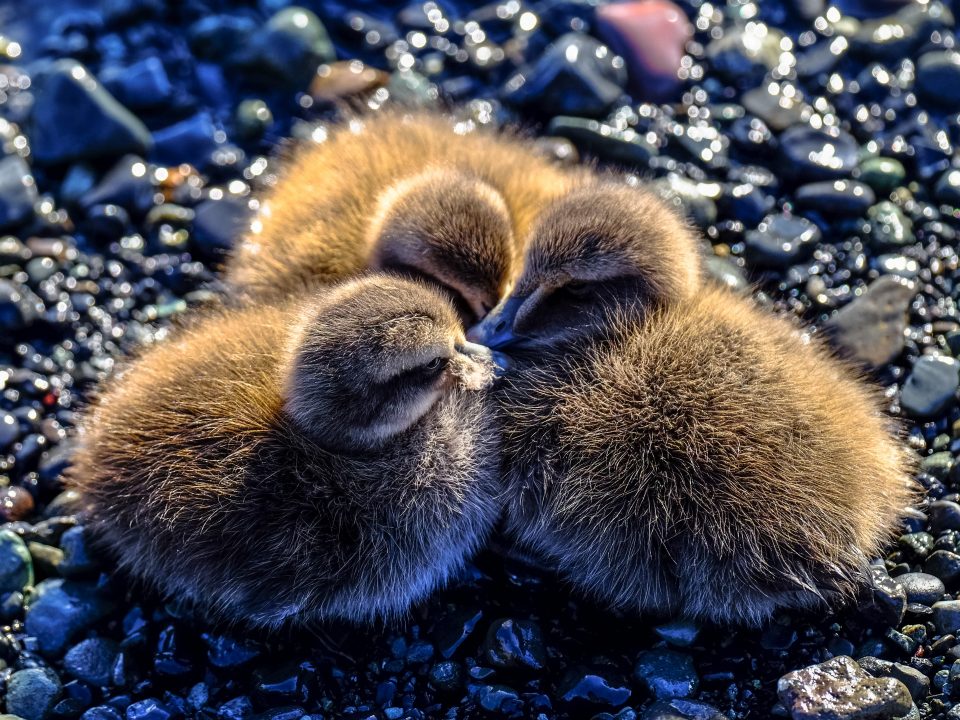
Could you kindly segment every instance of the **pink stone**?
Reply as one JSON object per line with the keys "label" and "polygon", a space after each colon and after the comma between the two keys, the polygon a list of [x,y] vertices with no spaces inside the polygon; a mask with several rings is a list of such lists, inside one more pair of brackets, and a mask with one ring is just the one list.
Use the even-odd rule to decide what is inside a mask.
{"label": "pink stone", "polygon": [[602,5],[596,9],[597,29],[602,39],[624,58],[629,73],[631,87],[639,100],[666,101],[677,98],[681,82],[678,76],[687,41],[692,37],[693,28],[683,10],[668,0],[638,0],[634,1]]}

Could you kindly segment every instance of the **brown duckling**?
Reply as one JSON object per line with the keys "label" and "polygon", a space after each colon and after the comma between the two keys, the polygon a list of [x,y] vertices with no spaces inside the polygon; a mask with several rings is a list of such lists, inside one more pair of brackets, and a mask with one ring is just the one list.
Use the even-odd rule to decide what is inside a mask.
{"label": "brown duckling", "polygon": [[[556,265],[572,278],[584,277],[581,257],[596,266],[595,248],[609,246],[609,231],[602,224],[591,230],[576,205],[561,201],[534,233],[523,272],[513,291],[470,336],[511,352],[517,361],[498,397],[503,418],[507,529],[523,547],[541,556],[578,589],[614,607],[635,611],[671,612],[720,622],[759,623],[780,607],[812,607],[850,595],[867,579],[866,560],[889,538],[911,497],[910,462],[874,392],[816,342],[806,340],[792,324],[759,309],[751,300],[713,286],[696,287],[695,276],[676,282],[692,261],[688,234],[672,219],[659,216],[655,264],[677,257],[674,274],[655,273],[632,298],[602,282],[534,300],[541,288],[555,287]],[[619,269],[609,277],[624,278],[625,262],[609,258]],[[577,258],[564,265],[554,258]]]}
{"label": "brown duckling", "polygon": [[127,572],[166,593],[190,599],[211,617],[268,627],[334,618],[359,621],[397,616],[447,579],[482,541],[500,513],[497,442],[485,390],[496,370],[490,350],[465,342],[456,312],[441,296],[419,283],[378,275],[321,290],[307,299],[213,312],[141,356],[118,377],[87,416],[69,483],[82,493],[94,538]]}
{"label": "brown duckling", "polygon": [[[535,153],[530,146],[507,134],[480,129],[467,132],[444,117],[421,113],[408,116],[390,112],[357,118],[337,129],[324,142],[295,151],[276,186],[266,195],[263,212],[226,266],[228,285],[253,295],[286,294],[320,283],[341,280],[373,266],[436,280],[478,318],[498,301],[522,252],[516,239],[526,236],[539,209],[580,181],[584,171],[560,168]],[[403,237],[399,253],[388,251],[397,234]]]}

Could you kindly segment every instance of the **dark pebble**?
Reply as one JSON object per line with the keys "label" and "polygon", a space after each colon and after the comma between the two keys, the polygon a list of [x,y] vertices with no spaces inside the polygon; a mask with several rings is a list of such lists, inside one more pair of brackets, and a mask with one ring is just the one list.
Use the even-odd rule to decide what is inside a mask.
{"label": "dark pebble", "polygon": [[864,183],[846,180],[833,180],[816,182],[803,185],[795,191],[796,207],[815,210],[829,216],[860,216],[877,201],[872,189]]}
{"label": "dark pebble", "polygon": [[634,669],[634,676],[658,699],[684,698],[689,697],[695,693],[699,684],[699,678],[694,667],[692,658],[688,655],[670,650],[653,650],[642,653],[638,659]]}
{"label": "dark pebble", "polygon": [[570,673],[565,681],[561,682],[558,691],[564,701],[569,702],[579,701],[596,705],[604,705],[615,707],[622,705],[628,700],[631,694],[630,688],[624,683],[614,683],[601,675],[585,670],[578,670]]}
{"label": "dark pebble", "polygon": [[114,641],[103,638],[90,638],[80,642],[69,649],[64,656],[64,668],[71,676],[98,687],[109,685],[113,669],[119,650],[118,646]]}
{"label": "dark pebble", "polygon": [[80,160],[117,157],[127,153],[144,154],[151,145],[150,133],[142,122],[121,105],[106,91],[86,68],[73,60],[60,60],[55,63],[52,70],[37,79],[39,85],[30,119],[30,132],[34,160],[42,164],[61,164]]}
{"label": "dark pebble", "polygon": [[926,53],[920,56],[917,62],[917,75],[916,79],[917,89],[924,98],[951,111],[960,111],[960,53],[953,51],[938,51]]}
{"label": "dark pebble", "polygon": [[632,129],[620,130],[595,120],[564,116],[552,118],[546,130],[548,135],[566,138],[573,142],[582,152],[612,163],[645,167],[651,158],[658,154],[657,148],[644,137]]}
{"label": "dark pebble", "polygon": [[934,575],[944,582],[945,585],[951,586],[960,581],[960,555],[944,550],[937,550],[928,557],[923,567],[925,573]]}
{"label": "dark pebble", "polygon": [[937,577],[924,573],[907,573],[897,576],[897,582],[902,585],[907,594],[908,603],[921,603],[925,605],[932,605],[941,599],[946,590],[942,581]]}
{"label": "dark pebble", "polygon": [[26,587],[33,584],[34,579],[32,559],[26,545],[18,535],[7,529],[2,529],[0,533],[0,594],[22,591]]}
{"label": "dark pebble", "polygon": [[62,686],[58,677],[52,670],[44,668],[31,668],[17,671],[11,675],[7,683],[5,704],[7,712],[27,720],[46,720],[50,715],[62,692]]}
{"label": "dark pebble", "polygon": [[905,343],[905,333],[908,326],[910,304],[917,293],[916,283],[894,276],[886,275],[874,280],[863,293],[841,309],[825,326],[833,343],[846,355],[869,366],[880,367],[894,360],[903,350]]}
{"label": "dark pebble", "polygon": [[513,689],[504,685],[485,685],[479,687],[475,694],[477,703],[485,710],[504,715],[513,715],[522,708],[522,703],[517,692]]}
{"label": "dark pebble", "polygon": [[918,419],[930,419],[936,417],[953,404],[960,379],[960,363],[952,358],[944,357],[924,356],[916,360],[901,392],[901,406],[906,413]]}
{"label": "dark pebble", "polygon": [[173,714],[167,706],[159,700],[154,698],[149,698],[130,704],[126,709],[125,716],[127,720],[169,720]]}
{"label": "dark pebble", "polygon": [[87,541],[87,535],[83,527],[74,527],[67,530],[61,538],[60,548],[63,552],[63,559],[59,568],[61,575],[67,578],[81,578],[96,575],[100,567],[98,561],[92,554]]}
{"label": "dark pebble", "polygon": [[39,200],[34,179],[27,164],[19,156],[11,155],[0,160],[0,230],[8,230],[25,223],[34,216],[34,204]]}
{"label": "dark pebble", "polygon": [[919,704],[926,698],[929,693],[931,680],[917,669],[898,663],[893,663],[888,676],[900,681],[907,687],[915,703]]}
{"label": "dark pebble", "polygon": [[960,632],[960,601],[956,600],[935,602],[932,607],[933,611],[933,621],[940,633],[944,634]]}
{"label": "dark pebble", "polygon": [[930,528],[933,533],[939,533],[945,530],[956,530],[960,529],[960,504],[950,501],[941,500],[931,503],[927,510]]}
{"label": "dark pebble", "polygon": [[486,659],[495,667],[509,669],[541,670],[546,665],[546,654],[539,626],[534,621],[526,620],[502,619],[493,622],[488,630],[483,646]]}
{"label": "dark pebble", "polygon": [[818,227],[804,217],[782,214],[767,216],[757,228],[746,233],[745,240],[745,256],[751,263],[762,266],[783,269],[801,260],[811,252],[813,247],[820,239],[821,233]]}
{"label": "dark pebble", "polygon": [[84,582],[49,579],[36,586],[35,596],[27,610],[25,628],[30,635],[36,638],[40,651],[49,655],[59,655],[76,635],[107,615],[113,608],[113,604],[96,585]]}
{"label": "dark pebble", "polygon": [[238,235],[247,229],[252,214],[247,202],[241,199],[226,197],[219,200],[205,200],[196,206],[192,235],[195,243],[207,256],[215,256],[230,249]]}
{"label": "dark pebble", "polygon": [[780,150],[783,162],[783,171],[802,180],[816,181],[837,178],[850,174],[857,164],[858,145],[855,139],[845,131],[837,130],[832,134],[803,125],[789,128],[780,136]]}

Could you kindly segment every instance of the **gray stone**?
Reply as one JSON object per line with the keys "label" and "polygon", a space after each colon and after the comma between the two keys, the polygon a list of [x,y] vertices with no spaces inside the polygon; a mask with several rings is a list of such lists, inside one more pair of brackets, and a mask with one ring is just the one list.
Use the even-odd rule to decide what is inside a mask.
{"label": "gray stone", "polygon": [[634,670],[634,675],[658,699],[686,698],[694,694],[699,684],[699,678],[694,667],[692,658],[688,655],[671,650],[654,650],[641,653]]}
{"label": "gray stone", "polygon": [[849,657],[839,656],[826,662],[788,673],[779,679],[777,689],[779,698],[794,720],[848,720],[890,718],[904,715],[911,710],[913,703],[909,690],[898,680],[891,678],[872,678]]}
{"label": "gray stone", "polygon": [[924,356],[917,359],[903,386],[901,394],[901,407],[909,416],[919,419],[933,419],[949,408],[954,401],[960,378],[960,362],[953,358],[934,356]]}
{"label": "gray stone", "polygon": [[826,323],[825,327],[834,345],[844,354],[853,359],[874,367],[881,366],[894,360],[904,349],[905,334],[909,321],[910,304],[917,293],[916,283],[896,276],[882,276],[870,284],[865,292],[844,307]]}
{"label": "gray stone", "polygon": [[33,584],[34,578],[32,559],[26,545],[20,537],[10,530],[4,529],[0,531],[0,595],[16,591],[21,591],[26,587]]}
{"label": "gray stone", "polygon": [[27,720],[45,720],[50,714],[62,691],[62,686],[56,674],[51,670],[44,668],[32,668],[15,672],[8,681],[6,696],[6,711]]}

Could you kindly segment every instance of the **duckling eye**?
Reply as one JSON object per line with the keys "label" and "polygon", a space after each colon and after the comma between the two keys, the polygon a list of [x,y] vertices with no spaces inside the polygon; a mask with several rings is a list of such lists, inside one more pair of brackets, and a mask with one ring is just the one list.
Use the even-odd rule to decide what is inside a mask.
{"label": "duckling eye", "polygon": [[444,357],[439,356],[434,358],[423,366],[424,372],[428,374],[435,374],[445,369],[448,363],[448,359]]}
{"label": "duckling eye", "polygon": [[572,295],[576,297],[584,297],[588,295],[591,289],[592,283],[584,281],[570,281],[563,288]]}

